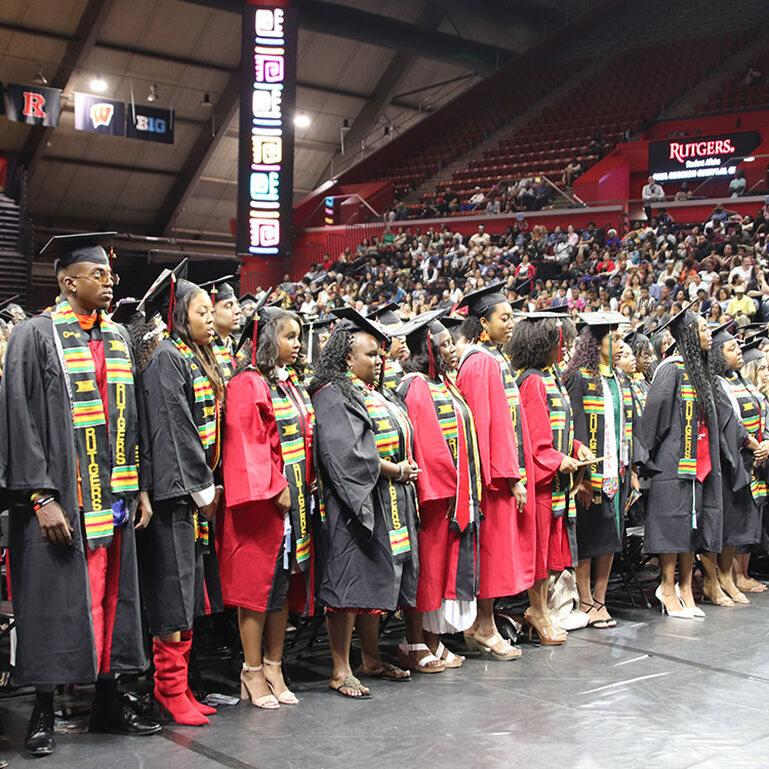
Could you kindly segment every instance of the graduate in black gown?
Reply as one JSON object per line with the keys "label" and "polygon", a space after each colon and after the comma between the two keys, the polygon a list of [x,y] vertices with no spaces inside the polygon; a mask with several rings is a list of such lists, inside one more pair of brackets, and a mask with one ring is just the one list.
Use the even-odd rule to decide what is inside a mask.
{"label": "graduate in black gown", "polygon": [[349,657],[352,630],[356,622],[363,658],[361,674],[400,680],[410,675],[381,661],[377,645],[380,613],[415,605],[418,574],[418,557],[416,533],[416,502],[413,484],[419,471],[412,454],[412,428],[404,410],[373,388],[381,368],[381,345],[386,337],[380,328],[349,307],[333,311],[340,319],[319,358],[309,389],[316,415],[314,450],[318,476],[322,533],[318,548],[322,574],[317,598],[327,606],[326,617],[334,669],[328,686],[345,697],[370,697],[369,691],[351,672]]}
{"label": "graduate in black gown", "polygon": [[629,381],[615,366],[621,350],[621,337],[617,328],[627,320],[617,312],[592,312],[579,314],[587,326],[578,340],[573,358],[568,364],[563,378],[572,403],[575,438],[585,444],[602,461],[590,466],[577,496],[577,539],[578,561],[576,575],[581,604],[580,609],[590,615],[589,628],[606,629],[617,624],[606,608],[606,592],[614,554],[621,551],[624,534],[625,507],[632,488],[639,489],[639,484],[634,465],[637,448],[634,436],[635,415]]}
{"label": "graduate in black gown", "polygon": [[141,734],[157,733],[159,726],[139,718],[117,692],[117,674],[142,671],[147,665],[142,636],[134,528],[145,528],[152,515],[148,489],[146,441],[140,446],[140,413],[133,360],[126,331],[105,317],[116,281],[99,234],[52,238],[57,257],[55,268],[60,294],[52,307],[18,326],[10,337],[0,395],[0,486],[10,513],[9,556],[17,639],[14,684],[35,687],[37,695],[24,746],[35,757],[54,752],[53,690],[58,685],[96,681],[96,697],[91,712],[90,731]]}
{"label": "graduate in black gown", "polygon": [[710,363],[719,428],[719,443],[723,476],[722,485],[723,507],[723,534],[721,552],[705,552],[701,558],[704,572],[703,593],[711,603],[723,606],[732,606],[736,603],[749,603],[748,599],[736,586],[733,579],[733,564],[736,547],[758,544],[761,538],[761,509],[766,496],[766,488],[756,473],[769,456],[769,443],[764,442],[759,405],[739,372],[743,364],[742,354],[737,339],[729,333],[730,322],[713,331]]}
{"label": "graduate in black gown", "polygon": [[144,309],[149,322],[159,311],[168,329],[142,372],[142,390],[146,401],[152,444],[152,497],[155,515],[140,543],[140,562],[144,605],[153,642],[155,668],[155,696],[179,724],[202,725],[215,710],[196,701],[191,692],[187,680],[193,620],[206,612],[202,553],[204,529],[198,523],[213,521],[221,496],[221,485],[214,481],[219,462],[223,387],[222,375],[210,344],[214,336],[213,313],[210,298],[204,290],[185,279],[186,265],[184,261],[174,272],[164,273],[144,298]]}
{"label": "graduate in black gown", "polygon": [[685,308],[666,324],[676,341],[680,355],[666,357],[656,369],[641,422],[644,441],[649,453],[643,471],[650,481],[644,544],[645,552],[658,555],[661,568],[661,582],[656,594],[663,611],[673,618],[688,619],[705,615],[696,605],[692,592],[692,573],[695,550],[708,550],[717,552],[721,549],[723,513],[721,489],[722,480],[718,436],[719,427],[713,390],[708,369],[708,355],[712,340],[706,320]]}

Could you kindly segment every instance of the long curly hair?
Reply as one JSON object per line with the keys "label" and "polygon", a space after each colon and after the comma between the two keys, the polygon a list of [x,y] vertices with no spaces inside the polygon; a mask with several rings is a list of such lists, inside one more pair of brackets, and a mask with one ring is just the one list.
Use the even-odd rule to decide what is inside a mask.
{"label": "long curly hair", "polygon": [[677,338],[678,346],[685,368],[694,388],[699,412],[708,423],[712,424],[715,414],[715,401],[709,367],[709,359],[712,353],[701,349],[699,334],[699,330],[696,323],[690,323],[683,326]]}
{"label": "long curly hair", "polygon": [[354,335],[347,330],[338,328],[333,331],[320,354],[316,364],[313,377],[308,386],[308,391],[311,396],[327,384],[335,384],[349,402],[354,402],[354,388],[350,379],[347,375],[348,367],[347,358],[352,350]]}
{"label": "long curly hair", "polygon": [[[270,313],[263,314],[259,320],[256,359],[256,368],[263,375],[270,385],[276,386],[279,381],[277,369],[279,350],[278,334],[286,322],[292,320],[298,324],[301,334],[302,326],[300,317],[292,311],[281,309],[272,309]],[[235,375],[251,368],[252,350],[252,340],[245,341],[242,347],[243,355],[236,368]],[[302,352],[291,368],[297,373],[300,381],[304,380],[306,369]]]}
{"label": "long curly hair", "polygon": [[[428,329],[424,328],[406,338],[406,342],[410,355],[402,363],[402,368],[405,373],[419,372],[429,377]],[[436,343],[436,335],[431,332],[430,336],[436,373],[439,378],[448,371],[448,367]]]}
{"label": "long curly hair", "polygon": [[579,336],[576,343],[574,354],[570,360],[564,372],[564,383],[569,384],[572,378],[576,375],[580,368],[585,368],[591,371],[598,371],[600,356],[600,347],[601,341],[587,326]]}
{"label": "long curly hair", "polygon": [[506,350],[512,361],[513,367],[517,370],[524,370],[532,368],[541,369],[545,368],[549,363],[553,350],[559,347],[563,351],[567,350],[573,342],[576,336],[576,327],[570,318],[565,317],[562,319],[550,318],[534,321],[521,320],[514,326],[511,338],[506,346]]}

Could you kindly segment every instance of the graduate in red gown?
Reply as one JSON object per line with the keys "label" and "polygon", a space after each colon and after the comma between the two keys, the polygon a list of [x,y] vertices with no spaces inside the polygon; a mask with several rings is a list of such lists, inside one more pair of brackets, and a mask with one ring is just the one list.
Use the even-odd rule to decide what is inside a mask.
{"label": "graduate in red gown", "polygon": [[267,308],[254,313],[247,323],[238,348],[244,346],[244,357],[228,386],[223,461],[226,509],[219,519],[217,533],[219,564],[225,606],[237,608],[245,660],[241,674],[241,698],[249,698],[253,705],[269,710],[299,702],[286,686],[280,670],[289,605],[288,598],[292,572],[303,574],[312,582],[311,507],[313,409],[300,379],[301,323],[297,315],[286,310]]}
{"label": "graduate in red gown", "polygon": [[478,599],[478,617],[475,625],[465,634],[468,644],[497,659],[510,660],[520,656],[520,651],[499,637],[493,614],[493,598],[515,595],[531,587],[534,582],[536,527],[533,497],[529,500],[527,494],[527,471],[532,462],[528,432],[510,361],[501,347],[509,341],[513,326],[513,312],[508,301],[495,284],[466,295],[460,304],[468,307],[469,315],[460,331],[470,343],[464,352],[457,376],[457,385],[471,409],[476,424],[483,475],[482,520],[480,526],[480,583]]}
{"label": "graduate in red gown", "polygon": [[452,633],[470,628],[476,616],[475,600],[478,588],[477,543],[482,488],[479,452],[472,413],[457,388],[446,375],[455,361],[455,348],[449,332],[438,319],[446,310],[432,310],[414,319],[404,329],[410,354],[404,363],[405,374],[397,391],[406,404],[415,432],[415,460],[422,470],[416,482],[420,514],[420,528],[418,538],[420,568],[416,607],[405,614],[407,642],[399,646],[399,662],[404,666],[419,672],[436,672],[461,666],[464,658],[447,650],[439,640],[438,633]]}
{"label": "graduate in red gown", "polygon": [[570,496],[571,475],[578,470],[577,460],[595,459],[591,451],[574,439],[572,410],[568,394],[560,379],[558,368],[565,350],[569,349],[576,336],[576,329],[571,319],[558,312],[537,312],[528,314],[515,326],[509,346],[520,392],[521,402],[529,430],[534,461],[531,467],[534,482],[528,486],[535,499],[536,519],[535,584],[529,591],[531,605],[526,614],[537,629],[541,642],[547,645],[558,645],[566,640],[567,632],[554,625],[547,608],[548,575],[576,565],[576,513],[574,501]]}

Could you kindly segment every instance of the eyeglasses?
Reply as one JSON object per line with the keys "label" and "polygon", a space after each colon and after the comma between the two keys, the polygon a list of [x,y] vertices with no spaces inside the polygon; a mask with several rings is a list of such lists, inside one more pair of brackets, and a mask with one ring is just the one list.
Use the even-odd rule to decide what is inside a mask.
{"label": "eyeglasses", "polygon": [[104,285],[110,283],[113,285],[118,285],[120,281],[120,278],[118,274],[109,270],[105,270],[97,268],[86,274],[73,276],[69,276],[74,279],[85,278]]}

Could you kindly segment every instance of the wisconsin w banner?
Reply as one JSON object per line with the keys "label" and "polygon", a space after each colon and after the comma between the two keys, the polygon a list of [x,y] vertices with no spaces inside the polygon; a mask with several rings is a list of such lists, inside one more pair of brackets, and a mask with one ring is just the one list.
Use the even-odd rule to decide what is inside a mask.
{"label": "wisconsin w banner", "polygon": [[27,86],[11,83],[7,83],[6,90],[7,116],[9,120],[34,125],[49,127],[57,127],[61,111],[61,93],[59,89],[36,86]]}
{"label": "wisconsin w banner", "polygon": [[75,129],[79,130],[116,136],[125,136],[125,130],[126,114],[124,102],[104,98],[89,94],[75,92]]}

